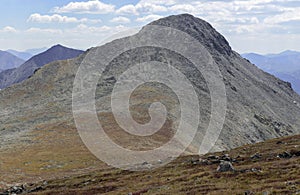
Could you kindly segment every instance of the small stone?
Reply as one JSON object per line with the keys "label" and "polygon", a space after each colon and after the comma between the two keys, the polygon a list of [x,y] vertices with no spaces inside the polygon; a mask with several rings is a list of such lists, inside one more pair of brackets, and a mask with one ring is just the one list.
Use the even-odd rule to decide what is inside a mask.
{"label": "small stone", "polygon": [[213,155],[211,155],[206,158],[209,160],[218,160],[219,158],[220,157]]}
{"label": "small stone", "polygon": [[290,185],[296,185],[296,182],[292,181],[288,181],[284,183],[289,186]]}
{"label": "small stone", "polygon": [[257,153],[256,153],[250,157],[252,158],[250,159],[259,159],[263,156],[261,154]]}
{"label": "small stone", "polygon": [[280,154],[278,154],[278,157],[281,158],[290,158],[294,155],[292,155],[288,152],[286,151]]}
{"label": "small stone", "polygon": [[217,172],[222,172],[235,171],[235,169],[231,163],[232,162],[225,161],[221,161],[221,162],[217,169]]}
{"label": "small stone", "polygon": [[297,156],[300,156],[300,150],[298,150],[292,149],[290,152],[291,155],[299,157]]}
{"label": "small stone", "polygon": [[253,195],[254,193],[252,191],[248,190],[247,191],[246,190],[244,194],[247,195]]}
{"label": "small stone", "polygon": [[232,161],[232,160],[229,155],[230,154],[224,154],[221,158],[222,160],[227,161]]}
{"label": "small stone", "polygon": [[200,160],[198,159],[191,159],[191,164],[195,165],[200,164]]}
{"label": "small stone", "polygon": [[251,171],[254,172],[261,172],[259,169],[255,168],[251,168]]}
{"label": "small stone", "polygon": [[210,163],[208,160],[204,159],[199,159],[199,163],[203,165],[209,165]]}

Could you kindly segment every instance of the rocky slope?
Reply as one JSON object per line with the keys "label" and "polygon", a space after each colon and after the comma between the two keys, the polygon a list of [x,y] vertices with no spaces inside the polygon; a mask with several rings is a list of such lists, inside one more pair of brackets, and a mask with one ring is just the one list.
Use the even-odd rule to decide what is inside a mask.
{"label": "rocky slope", "polygon": [[[85,167],[98,165],[96,161],[84,147],[79,137],[73,120],[72,109],[72,89],[75,75],[83,59],[88,55],[97,58],[97,54],[104,46],[114,53],[114,46],[121,44],[125,38],[107,44],[99,48],[92,48],[77,58],[63,61],[56,61],[44,66],[33,74],[31,78],[5,89],[0,92],[0,111],[0,159],[2,163],[0,171],[1,179],[6,182],[10,182],[28,179],[34,180],[38,176],[58,175],[81,170]],[[210,54],[215,64],[219,67],[226,88],[227,100],[227,107],[225,123],[218,140],[213,150],[222,150],[236,147],[246,144],[254,143],[277,137],[291,135],[300,133],[300,97],[292,89],[290,84],[262,71],[232,50],[224,37],[217,32],[210,24],[193,16],[184,14],[161,19],[150,24],[168,26],[185,32],[197,39]],[[148,84],[139,87],[131,96],[132,115],[135,120],[141,123],[149,122],[148,105],[155,101],[159,101],[166,105],[168,111],[167,120],[161,130],[152,136],[143,137],[130,135],[122,130],[115,121],[110,108],[110,94],[117,78],[126,70],[134,64],[151,60],[173,65],[179,70],[186,75],[194,87],[199,99],[201,117],[198,132],[187,152],[197,152],[208,124],[211,115],[210,110],[211,101],[208,87],[203,76],[193,65],[189,60],[175,52],[160,48],[152,47],[143,47],[124,52],[110,63],[99,80],[96,93],[96,104],[98,117],[106,132],[113,141],[126,148],[144,150],[156,148],[166,142],[173,136],[180,119],[178,109],[178,100],[175,95],[170,89],[160,85]],[[137,36],[143,36],[147,34],[146,27]],[[90,115],[85,115],[87,121]]]}
{"label": "rocky slope", "polygon": [[4,51],[0,51],[0,70],[5,70],[15,68],[19,66],[24,63],[24,60],[21,59],[14,55],[9,53],[9,52]]}
{"label": "rocky slope", "polygon": [[21,82],[31,76],[34,72],[36,70],[42,66],[49,63],[57,60],[61,60],[68,59],[76,57],[84,51],[82,51],[64,47],[60,45],[56,45],[46,51],[35,56],[30,59],[23,64],[19,67],[11,71],[3,72],[0,75],[0,88],[2,89],[6,87],[10,86],[13,84]]}

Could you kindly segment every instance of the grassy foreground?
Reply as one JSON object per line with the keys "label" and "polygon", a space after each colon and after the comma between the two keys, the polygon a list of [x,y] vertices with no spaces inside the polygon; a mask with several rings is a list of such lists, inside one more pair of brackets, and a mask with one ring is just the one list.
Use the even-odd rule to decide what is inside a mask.
{"label": "grassy foreground", "polygon": [[[113,168],[100,169],[76,175],[67,175],[34,183],[24,185],[28,193],[33,194],[137,194],[241,194],[300,194],[300,135],[275,139],[252,145],[248,145],[228,151],[210,154],[203,156],[184,156],[163,167],[150,171],[137,172],[125,171]],[[235,171],[229,172],[217,172],[216,170],[219,164],[217,159],[225,154],[232,160]]]}

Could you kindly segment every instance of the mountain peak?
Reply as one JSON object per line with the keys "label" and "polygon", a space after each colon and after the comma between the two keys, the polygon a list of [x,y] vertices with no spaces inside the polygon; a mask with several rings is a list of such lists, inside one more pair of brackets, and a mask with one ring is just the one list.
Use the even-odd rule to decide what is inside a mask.
{"label": "mountain peak", "polygon": [[219,33],[207,22],[199,18],[194,17],[193,15],[187,14],[182,14],[178,15],[174,15],[159,19],[147,25],[158,25],[170,27],[183,31],[189,34],[196,39],[201,43],[214,55],[216,51],[221,54],[227,55],[227,56],[232,54],[232,51],[230,46],[226,39]]}
{"label": "mountain peak", "polygon": [[287,50],[282,52],[278,55],[286,55],[284,56],[289,55],[299,55],[299,52],[291,50]]}
{"label": "mountain peak", "polygon": [[83,53],[83,51],[65,47],[59,44],[53,46],[49,49],[41,53],[34,56],[13,71],[8,74],[2,72],[0,75],[0,88],[4,88],[16,83],[19,83],[26,79],[34,74],[35,70],[43,66],[44,65],[54,61],[74,58],[78,56]]}
{"label": "mountain peak", "polygon": [[50,48],[49,47],[49,51],[51,49],[60,48],[68,48],[60,44],[55,44],[57,45],[54,45]]}
{"label": "mountain peak", "polygon": [[[35,56],[36,59],[36,56],[41,57],[43,56],[44,57],[48,58],[50,55],[50,57],[54,55],[66,55],[68,53],[72,53],[70,54],[76,53],[76,55],[75,56],[71,55],[73,57],[69,57],[67,58],[72,58],[79,55],[79,53],[82,53],[83,51],[71,48],[66,47],[60,44],[56,44],[45,51]],[[51,61],[47,62],[48,63]],[[57,60],[59,60],[58,58]]]}

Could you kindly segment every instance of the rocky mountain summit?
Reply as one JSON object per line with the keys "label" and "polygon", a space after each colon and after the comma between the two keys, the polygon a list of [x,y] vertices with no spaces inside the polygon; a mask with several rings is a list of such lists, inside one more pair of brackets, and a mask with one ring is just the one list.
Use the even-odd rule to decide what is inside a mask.
{"label": "rocky mountain summit", "polygon": [[77,57],[77,56],[83,52],[83,51],[73,49],[65,47],[61,45],[55,45],[46,51],[35,56],[31,58],[19,67],[12,70],[2,72],[0,75],[0,88],[2,89],[16,83],[19,83],[31,76],[36,70],[44,65],[54,61],[68,59]]}
{"label": "rocky mountain summit", "polygon": [[[43,66],[39,70],[34,71],[41,66],[35,65],[47,61],[47,56],[35,60],[10,73],[14,79],[0,77],[2,87],[24,80],[20,83],[4,89],[0,93],[0,162],[8,164],[0,169],[0,174],[6,182],[24,179],[24,175],[18,172],[30,173],[32,179],[45,173],[44,177],[50,174],[62,174],[88,166],[95,160],[86,149],[80,139],[74,123],[72,111],[72,94],[74,79],[80,65],[88,56],[95,59],[103,57],[97,53],[107,49],[113,54],[116,45],[122,45],[127,38],[116,40],[103,46],[90,49],[76,58],[60,61],[55,61]],[[232,50],[225,38],[206,22],[191,15],[183,14],[160,19],[149,24],[174,28],[191,36],[203,46],[203,53],[208,52],[212,59],[211,63],[217,65],[226,89],[227,105],[226,116],[223,128],[212,151],[217,151],[234,148],[243,145],[264,141],[268,139],[300,133],[300,97],[292,89],[290,83],[285,82],[261,70]],[[166,122],[159,131],[152,135],[146,137],[131,135],[123,131],[116,122],[110,106],[110,97],[113,87],[122,74],[135,64],[144,62],[155,61],[171,65],[184,74],[192,84],[198,98],[201,116],[198,129],[191,145],[187,148],[186,153],[197,153],[209,123],[212,114],[211,109],[212,102],[209,87],[203,75],[190,60],[176,52],[163,48],[148,46],[139,47],[123,52],[107,65],[98,82],[95,97],[96,101],[97,115],[105,131],[114,142],[123,147],[134,150],[147,150],[159,147],[173,137],[180,120],[180,111],[176,94],[169,88],[159,84],[147,83],[140,86],[132,93],[130,103],[132,117],[138,122],[143,124],[150,120],[148,109],[151,103],[159,101],[164,104],[168,113]],[[147,28],[143,28],[136,36],[141,37],[147,35]],[[10,152],[18,154],[17,161],[13,155],[3,155]],[[91,116],[87,113],[84,120],[89,120]],[[66,57],[68,53],[62,52],[60,56]],[[51,54],[51,50],[40,55]],[[62,48],[58,46],[51,49],[56,50]],[[202,68],[208,64],[200,64]],[[26,67],[32,67],[27,71]]]}

